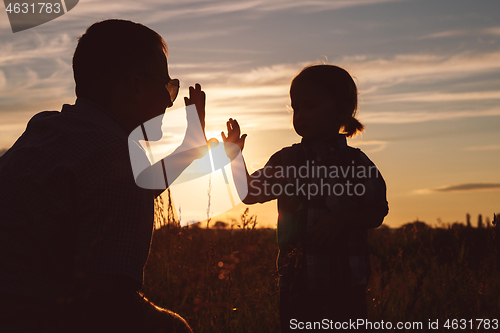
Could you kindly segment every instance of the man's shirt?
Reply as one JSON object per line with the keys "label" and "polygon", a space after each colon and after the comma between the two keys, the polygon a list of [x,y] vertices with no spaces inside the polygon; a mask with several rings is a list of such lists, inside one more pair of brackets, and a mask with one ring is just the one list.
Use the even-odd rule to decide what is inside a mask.
{"label": "man's shirt", "polygon": [[34,116],[29,122],[25,131],[12,147],[0,159],[0,312],[13,311],[30,305],[25,303],[2,302],[2,295],[32,300],[39,306],[53,306],[62,300],[70,290],[73,277],[92,273],[127,276],[135,280],[139,289],[143,280],[143,269],[149,253],[154,217],[154,191],[139,188],[134,181],[128,149],[127,134],[111,114],[89,101],[78,99],[75,105],[64,105],[61,111],[45,111]]}

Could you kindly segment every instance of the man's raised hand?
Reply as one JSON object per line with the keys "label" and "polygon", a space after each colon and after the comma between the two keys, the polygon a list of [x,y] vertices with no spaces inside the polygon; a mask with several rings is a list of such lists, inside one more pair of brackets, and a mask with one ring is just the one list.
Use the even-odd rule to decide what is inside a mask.
{"label": "man's raised hand", "polygon": [[195,87],[189,86],[189,97],[184,97],[185,104],[186,106],[194,104],[196,107],[200,122],[203,131],[205,134],[205,112],[206,96],[205,92],[201,90],[201,85],[196,82]]}

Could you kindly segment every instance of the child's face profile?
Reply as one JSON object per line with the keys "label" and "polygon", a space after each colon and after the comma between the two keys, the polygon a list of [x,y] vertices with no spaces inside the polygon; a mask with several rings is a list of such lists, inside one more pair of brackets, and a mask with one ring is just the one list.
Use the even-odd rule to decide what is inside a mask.
{"label": "child's face profile", "polygon": [[332,134],[337,134],[340,127],[337,123],[335,115],[335,104],[332,98],[312,84],[301,81],[292,83],[290,91],[291,105],[293,109],[293,125],[296,133],[304,138],[311,139],[319,139],[324,138]]}

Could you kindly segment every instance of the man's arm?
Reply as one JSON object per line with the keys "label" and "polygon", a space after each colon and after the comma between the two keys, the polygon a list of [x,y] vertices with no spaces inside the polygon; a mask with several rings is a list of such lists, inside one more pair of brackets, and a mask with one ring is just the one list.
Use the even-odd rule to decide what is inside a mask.
{"label": "man's arm", "polygon": [[151,166],[145,168],[138,176],[136,181],[139,186],[145,188],[155,189],[156,197],[160,194],[174,182],[180,175],[193,161],[202,157],[206,154],[209,148],[214,148],[217,144],[217,140],[212,139],[207,143],[205,132],[205,109],[206,97],[199,84],[194,87],[190,87],[189,91],[190,97],[184,97],[186,106],[187,118],[187,127],[183,142],[176,150],[166,157]]}

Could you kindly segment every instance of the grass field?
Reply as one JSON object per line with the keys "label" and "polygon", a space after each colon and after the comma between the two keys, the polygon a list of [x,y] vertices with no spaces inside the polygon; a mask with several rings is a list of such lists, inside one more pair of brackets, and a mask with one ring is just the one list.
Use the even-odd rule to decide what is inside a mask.
{"label": "grass field", "polygon": [[[277,250],[275,230],[253,228],[250,216],[245,214],[239,224],[227,229],[210,229],[195,227],[181,228],[171,223],[155,230],[150,256],[145,271],[145,283],[143,291],[154,303],[177,312],[187,320],[196,332],[279,332],[277,275],[275,265]],[[394,230],[383,227],[368,232],[371,249],[372,275],[368,286],[367,301],[370,321],[422,321],[426,327],[429,321],[438,319],[442,324],[448,319],[500,319],[500,252],[498,231],[500,227],[488,226],[476,228],[455,224],[440,228],[431,228],[421,222],[415,222]],[[477,331],[468,329],[459,332]]]}

